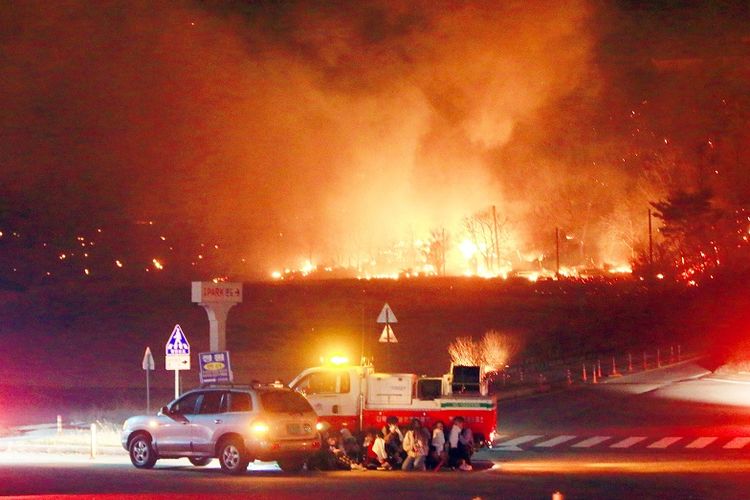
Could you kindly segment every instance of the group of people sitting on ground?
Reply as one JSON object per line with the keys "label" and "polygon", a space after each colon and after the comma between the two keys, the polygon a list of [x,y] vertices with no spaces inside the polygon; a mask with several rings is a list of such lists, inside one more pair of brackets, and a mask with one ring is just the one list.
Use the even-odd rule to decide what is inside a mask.
{"label": "group of people sitting on ground", "polygon": [[312,458],[308,465],[310,469],[327,470],[390,470],[394,469],[409,470],[428,470],[438,471],[444,468],[466,471],[472,470],[471,459],[475,445],[472,432],[461,416],[455,417],[447,434],[442,421],[437,421],[431,430],[424,426],[420,420],[415,417],[405,433],[399,426],[397,417],[387,417],[385,426],[381,430],[374,429],[368,430],[360,442],[346,427],[338,433],[329,433],[323,437],[321,451]]}

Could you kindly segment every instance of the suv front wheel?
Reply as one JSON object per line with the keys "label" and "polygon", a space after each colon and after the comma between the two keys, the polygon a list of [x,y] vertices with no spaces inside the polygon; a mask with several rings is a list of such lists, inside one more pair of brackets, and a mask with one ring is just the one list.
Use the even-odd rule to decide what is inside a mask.
{"label": "suv front wheel", "polygon": [[222,470],[226,473],[235,475],[243,473],[247,469],[250,459],[241,440],[233,437],[225,439],[220,443],[218,457]]}
{"label": "suv front wheel", "polygon": [[129,454],[131,462],[136,468],[149,469],[155,465],[157,459],[156,454],[151,444],[151,439],[146,435],[141,433],[132,438],[129,447]]}

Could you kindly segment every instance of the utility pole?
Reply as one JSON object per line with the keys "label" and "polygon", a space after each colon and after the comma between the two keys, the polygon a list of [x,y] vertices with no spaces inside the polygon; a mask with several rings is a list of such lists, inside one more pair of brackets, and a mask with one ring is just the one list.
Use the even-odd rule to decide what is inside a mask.
{"label": "utility pole", "polygon": [[444,277],[446,274],[446,247],[447,245],[445,233],[445,229],[443,226],[442,230],[441,241],[441,258],[442,276]]}
{"label": "utility pole", "polygon": [[653,271],[653,249],[652,226],[652,213],[650,207],[648,210],[648,226],[649,248],[649,264],[650,268],[649,272],[652,273]]}
{"label": "utility pole", "polygon": [[365,304],[363,299],[361,310],[361,351],[360,364],[364,366],[365,352]]}
{"label": "utility pole", "polygon": [[560,262],[559,241],[559,229],[557,226],[555,230],[556,246],[556,278],[558,278],[559,280],[560,274]]}
{"label": "utility pole", "polygon": [[492,210],[494,230],[494,239],[495,261],[495,270],[498,271],[500,266],[499,267],[500,262],[499,257],[499,244],[498,231],[496,211],[496,206],[492,204]]}

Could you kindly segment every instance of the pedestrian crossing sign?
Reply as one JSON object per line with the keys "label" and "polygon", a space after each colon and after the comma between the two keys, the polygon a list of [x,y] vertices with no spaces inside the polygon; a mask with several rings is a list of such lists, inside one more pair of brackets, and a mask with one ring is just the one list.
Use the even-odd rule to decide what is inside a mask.
{"label": "pedestrian crossing sign", "polygon": [[166,355],[171,356],[190,355],[190,345],[179,324],[176,324],[172,332],[166,345]]}

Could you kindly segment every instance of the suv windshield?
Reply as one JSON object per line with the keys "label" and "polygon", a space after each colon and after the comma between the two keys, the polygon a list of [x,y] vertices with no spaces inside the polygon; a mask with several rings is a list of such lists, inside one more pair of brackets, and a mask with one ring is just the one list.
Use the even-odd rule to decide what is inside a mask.
{"label": "suv windshield", "polygon": [[301,395],[295,392],[287,391],[271,391],[261,393],[260,397],[262,404],[266,411],[274,413],[296,413],[313,412],[312,408],[306,399]]}

